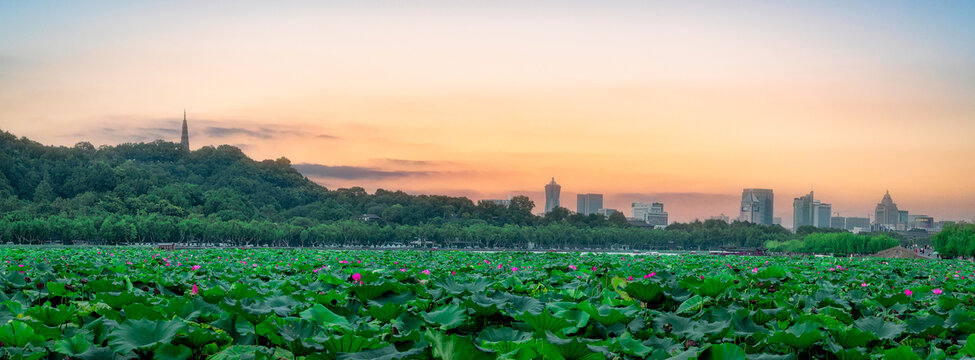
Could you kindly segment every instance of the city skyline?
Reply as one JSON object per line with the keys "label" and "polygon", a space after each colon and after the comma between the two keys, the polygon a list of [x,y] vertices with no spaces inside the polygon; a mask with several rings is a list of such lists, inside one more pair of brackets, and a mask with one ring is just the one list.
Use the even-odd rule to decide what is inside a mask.
{"label": "city skyline", "polygon": [[188,111],[192,150],[208,145],[233,144],[257,160],[288,157],[304,175],[330,189],[355,186],[485,199],[502,199],[509,195],[530,195],[538,211],[544,209],[544,178],[559,177],[566,200],[583,193],[604,193],[604,207],[628,212],[632,202],[664,202],[673,221],[704,219],[723,213],[737,218],[742,188],[758,187],[775,189],[774,214],[790,226],[792,199],[813,190],[829,199],[834,213],[861,218],[873,213],[879,196],[889,189],[900,207],[941,220],[973,220],[975,214],[974,143],[969,138],[975,127],[975,36],[975,4],[890,2],[872,4],[829,2],[782,4],[764,2],[675,4],[616,1],[600,4],[491,2],[388,4],[342,2],[277,5],[238,2],[231,6],[180,1],[163,4],[119,2],[54,3],[38,2],[0,2],[0,129],[44,143],[69,146],[84,140],[97,145],[156,140],[179,141],[184,106]]}

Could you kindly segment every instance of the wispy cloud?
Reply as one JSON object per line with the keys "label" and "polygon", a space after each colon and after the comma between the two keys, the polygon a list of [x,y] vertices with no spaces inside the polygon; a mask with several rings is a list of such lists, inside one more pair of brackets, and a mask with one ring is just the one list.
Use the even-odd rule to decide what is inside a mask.
{"label": "wispy cloud", "polygon": [[349,166],[334,166],[318,164],[300,163],[292,166],[297,170],[304,175],[313,178],[329,178],[344,179],[348,180],[352,179],[359,180],[365,179],[378,180],[416,176],[425,176],[435,174],[434,172],[418,171],[385,170],[371,167]]}
{"label": "wispy cloud", "polygon": [[204,129],[204,133],[210,137],[221,138],[240,135],[265,139],[273,138],[274,132],[256,131],[242,128],[228,127],[221,127],[211,126]]}

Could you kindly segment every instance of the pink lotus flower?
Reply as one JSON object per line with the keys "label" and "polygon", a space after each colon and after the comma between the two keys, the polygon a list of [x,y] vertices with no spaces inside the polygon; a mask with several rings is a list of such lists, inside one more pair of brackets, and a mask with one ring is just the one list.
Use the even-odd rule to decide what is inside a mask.
{"label": "pink lotus flower", "polygon": [[936,295],[941,295],[943,292],[943,290],[939,288],[935,288],[937,289],[933,289],[932,292]]}
{"label": "pink lotus flower", "polygon": [[456,275],[455,271],[451,271],[451,275]]}
{"label": "pink lotus flower", "polygon": [[429,269],[426,269],[422,271],[423,274],[430,275],[430,273],[431,273]]}
{"label": "pink lotus flower", "polygon": [[354,282],[359,282],[361,279],[361,274],[359,273],[354,273],[352,276],[353,283]]}
{"label": "pink lotus flower", "polygon": [[577,270],[577,267],[574,265],[569,265],[569,267],[568,265],[569,269],[574,270],[572,271]]}
{"label": "pink lotus flower", "polygon": [[197,284],[194,284],[191,289],[190,295],[196,295],[200,292],[199,291]]}
{"label": "pink lotus flower", "polygon": [[339,263],[344,264],[349,264],[349,262],[345,260],[341,260],[340,262],[339,260]]}
{"label": "pink lotus flower", "polygon": [[199,265],[194,265],[190,268],[194,271],[198,270],[202,267]]}
{"label": "pink lotus flower", "polygon": [[406,272],[406,268],[401,268],[400,271],[402,272]]}
{"label": "pink lotus flower", "polygon": [[499,263],[497,267],[497,269],[501,269],[502,268],[502,264]]}
{"label": "pink lotus flower", "polygon": [[628,280],[627,278],[628,281],[633,281],[633,277],[632,276],[628,276]]}
{"label": "pink lotus flower", "polygon": [[861,287],[867,287],[868,285],[867,283],[863,282],[861,285]]}
{"label": "pink lotus flower", "polygon": [[594,272],[598,270],[597,269],[594,265],[592,268],[593,273]]}
{"label": "pink lotus flower", "polygon": [[515,272],[519,269],[516,267],[512,267],[511,270],[513,272]]}
{"label": "pink lotus flower", "polygon": [[757,267],[754,268],[750,271],[754,274],[757,274],[758,272],[758,271]]}
{"label": "pink lotus flower", "polygon": [[913,293],[910,289],[906,289],[904,292],[905,295],[907,296],[911,296]]}

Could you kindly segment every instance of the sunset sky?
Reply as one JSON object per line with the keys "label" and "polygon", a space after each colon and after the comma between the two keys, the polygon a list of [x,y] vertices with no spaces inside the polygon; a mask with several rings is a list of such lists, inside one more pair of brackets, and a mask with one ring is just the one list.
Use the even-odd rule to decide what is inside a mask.
{"label": "sunset sky", "polygon": [[467,196],[477,199],[529,194],[540,211],[544,206],[543,186],[553,177],[563,186],[562,205],[574,211],[576,192],[604,193],[609,207],[629,213],[631,201],[664,201],[672,221],[686,221],[724,213],[735,218],[743,187],[773,188],[776,199],[775,216],[792,225],[792,199],[811,191],[843,216],[867,216],[887,189],[902,209],[950,220],[975,220],[975,2],[832,2],[562,1],[372,1],[326,2],[146,1],[0,1],[0,129],[44,143],[69,146],[83,140],[99,145],[162,139],[177,141],[184,107],[189,117],[191,148],[232,143],[256,159],[287,157],[308,177],[331,189],[352,186]]}

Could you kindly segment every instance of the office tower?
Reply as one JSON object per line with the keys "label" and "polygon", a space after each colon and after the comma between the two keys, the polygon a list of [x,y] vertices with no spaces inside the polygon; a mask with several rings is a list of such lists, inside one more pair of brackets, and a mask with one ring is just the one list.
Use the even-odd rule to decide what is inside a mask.
{"label": "office tower", "polygon": [[874,223],[883,227],[894,228],[899,221],[900,214],[896,204],[892,200],[888,190],[881,201],[876,207]]}
{"label": "office tower", "polygon": [[812,191],[808,194],[794,199],[794,211],[793,230],[795,231],[804,226],[814,226],[814,195]]}
{"label": "office tower", "polygon": [[603,205],[603,198],[602,194],[577,194],[577,213],[585,215],[596,214],[599,209],[602,209]]}
{"label": "office tower", "polygon": [[561,206],[559,201],[561,186],[555,182],[554,177],[553,177],[550,183],[548,183],[545,187],[546,198],[545,213],[549,213],[553,208]]}
{"label": "office tower", "polygon": [[743,189],[739,220],[758,224],[769,225],[773,224],[774,197],[772,189]]}

